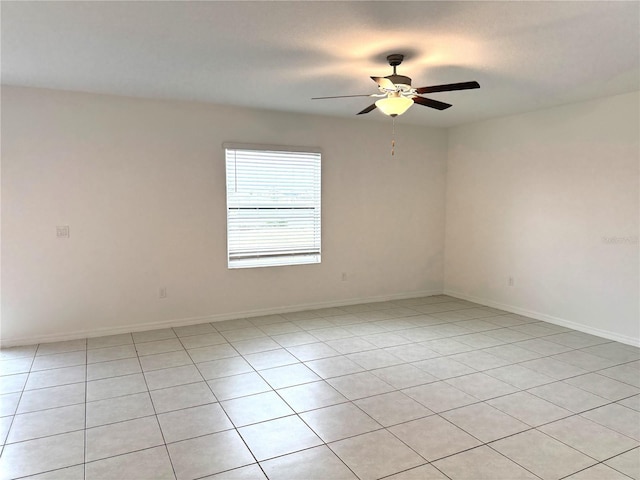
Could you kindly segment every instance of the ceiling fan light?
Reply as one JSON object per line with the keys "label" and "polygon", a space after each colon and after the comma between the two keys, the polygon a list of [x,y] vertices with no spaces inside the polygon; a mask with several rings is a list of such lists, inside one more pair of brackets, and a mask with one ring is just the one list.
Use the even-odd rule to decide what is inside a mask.
{"label": "ceiling fan light", "polygon": [[385,114],[391,116],[395,116],[400,115],[406,112],[414,103],[412,99],[407,97],[401,96],[391,96],[386,98],[381,99],[375,102],[376,107]]}

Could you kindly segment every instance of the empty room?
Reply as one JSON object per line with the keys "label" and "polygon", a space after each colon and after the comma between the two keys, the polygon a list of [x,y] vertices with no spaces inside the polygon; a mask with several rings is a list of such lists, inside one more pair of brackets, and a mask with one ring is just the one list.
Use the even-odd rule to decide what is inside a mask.
{"label": "empty room", "polygon": [[0,480],[377,480],[640,480],[640,3],[636,1],[475,2],[465,1],[4,1],[0,2],[1,77],[0,384]]}

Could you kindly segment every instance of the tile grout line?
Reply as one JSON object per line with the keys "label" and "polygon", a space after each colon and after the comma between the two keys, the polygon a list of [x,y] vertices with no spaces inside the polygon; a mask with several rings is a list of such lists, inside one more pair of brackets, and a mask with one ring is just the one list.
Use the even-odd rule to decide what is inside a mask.
{"label": "tile grout line", "polygon": [[[174,478],[177,479],[177,475],[175,469],[162,428],[159,419],[155,403],[151,394],[145,373],[141,362],[139,353],[134,340],[132,335],[132,338],[134,341],[134,348],[136,352],[136,357],[139,365],[143,380],[145,383],[147,390],[147,394],[149,398],[151,405],[153,409],[155,419],[162,438],[164,449],[169,460]],[[154,446],[149,448],[155,448]]]}
{"label": "tile grout line", "polygon": [[[268,478],[266,475],[256,456],[247,443],[244,437],[242,436],[235,423],[216,395],[211,386],[201,373],[194,361],[194,365],[199,372],[208,388],[211,392],[214,398],[220,406],[226,417],[231,424],[235,433],[240,439],[247,450],[255,461],[255,462],[266,477]],[[241,356],[235,347],[236,346],[231,345],[237,353]],[[189,353],[189,355],[193,362],[193,359]],[[202,477],[208,476],[207,474]],[[254,367],[250,365],[252,368]]]}
{"label": "tile grout line", "polygon": [[[573,331],[568,331],[560,332],[556,332],[549,334],[536,337],[526,340],[519,340],[511,342],[504,342],[501,344],[496,345],[496,347],[506,345],[513,345],[525,341],[539,339],[545,337],[558,335],[564,333],[573,333]],[[464,333],[450,336],[446,337],[442,337],[430,340],[414,342],[408,342],[411,343],[422,343],[432,341],[442,340],[451,338],[454,339],[457,337],[464,336],[472,334],[483,333],[481,332],[471,332],[469,333]],[[566,353],[571,351],[580,350],[584,348],[590,348],[591,345],[583,347],[569,347],[565,345],[559,344],[557,345],[563,346],[570,349],[570,350],[566,352],[562,352],[554,354],[547,355],[539,358],[545,358],[552,357],[559,354]],[[471,345],[467,345],[472,349],[468,352],[475,351],[483,351],[490,348],[495,348],[493,347],[482,347],[478,348]],[[391,330],[382,333],[402,332],[400,331],[410,330],[414,328],[421,328],[419,327],[413,327],[411,328],[395,330]],[[461,322],[444,322],[433,326],[452,324],[459,323]],[[490,330],[492,331],[506,328],[511,329],[511,327],[504,327],[500,326],[495,329]],[[603,343],[597,344],[592,346],[602,345],[608,343],[616,343],[614,342],[608,341]],[[440,356],[446,356],[457,355],[457,353],[452,354],[442,355]],[[378,347],[375,349],[382,349],[389,348],[391,347]],[[354,334],[353,338],[364,336],[355,334]],[[525,324],[538,323],[546,323],[544,322],[530,322]],[[313,343],[327,343],[320,340],[317,342]],[[171,353],[169,352],[161,352],[156,354],[158,355],[164,353]],[[471,319],[467,321],[479,320],[477,319]],[[140,343],[149,343],[150,341],[145,342],[137,342]],[[602,368],[604,369],[608,368],[612,368],[614,366]],[[150,342],[157,341],[163,341],[161,340],[153,340]],[[267,333],[264,337],[270,337]],[[118,359],[113,360],[106,360],[109,361],[117,361]],[[399,317],[402,318],[412,318],[410,317]],[[55,367],[58,368],[68,368],[66,367]],[[61,352],[64,353],[73,353],[71,352]],[[287,347],[280,347],[285,349],[289,347]],[[105,363],[103,362],[94,362],[97,363]],[[228,341],[225,343],[233,343]],[[413,316],[419,316],[418,314]],[[500,316],[506,316],[505,314]],[[532,353],[538,353],[537,351]],[[107,348],[112,348],[110,347],[104,347]],[[372,323],[377,323],[376,321]],[[171,338],[176,338],[175,336]],[[370,350],[375,350],[374,348]],[[264,351],[269,351],[268,349]],[[460,353],[465,353],[464,351]],[[134,358],[133,356],[129,358]],[[632,361],[626,363],[634,362]]]}
{"label": "tile grout line", "polygon": [[[413,385],[408,387],[397,388],[396,390],[400,391],[409,388],[411,388],[432,383],[443,382],[448,383],[448,379],[449,380],[479,373],[484,373],[491,376],[490,371],[496,369],[490,369],[444,378],[439,378],[435,381],[422,384]],[[552,381],[546,383],[523,389],[519,387],[514,385],[514,388],[518,388],[521,391],[527,391],[534,388],[541,386],[549,385],[555,383],[562,382],[569,379],[578,377],[583,376],[589,374],[597,374],[598,370],[593,370],[595,371],[590,371],[586,374],[578,374],[574,376],[570,377],[566,377],[561,379],[552,379]],[[259,370],[254,370],[255,373],[259,373],[264,370],[270,370],[276,368],[280,368],[286,366],[295,365],[299,363],[304,365],[308,367],[305,362],[292,363],[294,364],[277,366]],[[344,374],[328,377],[320,377],[321,380],[326,381],[331,379],[338,378],[346,376],[351,375],[358,372]],[[57,385],[50,387],[44,387],[40,389],[34,389],[29,391],[35,391],[44,389],[49,388],[54,388],[58,386],[64,386],[74,384],[78,382],[72,382],[74,383]],[[638,394],[630,394],[632,395],[615,400],[610,400],[610,404],[611,403],[616,403],[627,398],[630,398]],[[116,378],[133,375],[137,374],[126,374],[124,375],[119,375],[112,377],[107,377],[103,379],[95,380],[96,381],[105,380],[111,378]],[[397,366],[406,365],[411,365],[418,362],[405,362],[399,364],[391,365],[390,367]],[[370,372],[371,373],[376,370],[384,369],[389,367],[381,367],[368,370],[364,370],[360,373]],[[207,382],[219,378],[228,378],[242,374],[235,374],[231,375],[222,377],[217,377],[213,379],[203,381]],[[168,370],[174,368],[180,368],[180,366],[175,367],[167,367],[159,369],[153,370],[152,371]],[[598,395],[588,391],[582,389],[578,386],[570,385],[571,386],[582,390],[589,394],[598,396]],[[309,382],[305,382],[291,386],[296,386],[315,382],[310,380]],[[635,361],[631,361],[622,363],[615,366],[620,366],[628,363],[632,363]],[[236,358],[240,357],[244,358],[243,354],[232,357],[227,358]],[[345,355],[339,355],[332,357],[326,357],[329,358],[336,358]],[[447,357],[447,355],[439,357],[432,357],[433,359]],[[197,382],[191,382],[179,385],[193,384],[191,383],[199,383]],[[611,380],[620,382],[621,383],[625,383],[618,380],[612,379]],[[247,395],[243,395],[240,397],[253,395],[252,393]],[[173,388],[171,387],[164,387],[160,389],[169,388]],[[540,357],[540,359],[547,358],[549,357]],[[519,363],[514,363],[513,365],[519,365]],[[454,388],[457,388],[450,384],[448,384]],[[197,366],[198,364],[192,364],[191,365]],[[130,394],[126,394],[123,396],[132,395]],[[491,398],[497,398],[503,395]],[[604,367],[606,369],[612,367]],[[505,382],[499,379],[496,380]],[[281,387],[284,388],[291,388],[289,387]],[[119,398],[117,397],[109,397],[112,398]],[[602,397],[600,397],[606,400],[609,400]],[[59,407],[51,407],[54,408],[61,408]],[[277,390],[276,389],[272,387],[273,390]],[[632,385],[629,386],[636,388]],[[604,378],[610,378],[609,376]],[[159,390],[158,388],[153,390]],[[516,391],[511,393],[517,393]],[[41,410],[47,410],[46,408]],[[236,398],[241,398],[239,397],[233,397]],[[543,399],[547,401],[549,400]],[[501,368],[503,367],[496,367]],[[511,394],[504,394],[509,395]]]}
{"label": "tile grout line", "polygon": [[[477,439],[483,443],[475,447],[471,447],[469,450],[483,445],[487,445],[490,443],[522,433],[532,430],[536,430],[540,427],[576,416],[580,416],[584,412],[592,410],[606,406],[617,403],[616,401],[612,401],[604,405],[598,406],[591,409],[580,412],[571,412],[571,414],[561,418],[552,420],[535,426],[528,425],[530,428],[512,434],[506,435],[497,439],[493,440],[489,442],[483,442],[479,439]],[[427,415],[414,419],[394,424],[387,427],[381,425],[381,428],[372,431],[378,431],[384,429],[388,429],[396,426],[401,425],[424,418],[432,416],[438,416],[444,420],[450,423],[460,429],[464,431],[463,428],[453,423],[446,418],[441,416],[440,413],[445,413],[470,406],[475,405],[482,404],[486,403],[486,400],[482,400],[477,401],[479,402],[474,402],[470,404],[439,412],[432,412],[432,414]],[[382,395],[389,393],[399,392],[402,393],[400,390],[395,390],[393,391],[360,398],[351,400],[347,399],[343,402],[338,403],[323,407],[313,408],[315,409],[306,410],[301,413],[306,413],[327,408],[332,406],[348,404],[352,404],[361,410],[362,410],[358,405],[354,403],[357,400],[361,400],[365,398],[369,398]],[[264,420],[241,426],[243,427],[247,426],[251,426],[267,422],[280,418],[284,418],[290,416],[299,416],[301,414],[292,409],[295,413],[271,419]],[[127,453],[131,453],[152,448],[156,448],[155,446],[153,447],[148,447],[130,452],[122,453],[99,459],[99,460],[103,460],[107,458],[111,458],[117,456],[126,455]],[[112,425],[126,422],[132,420],[132,419],[127,419],[100,425],[90,428],[95,428],[100,427],[106,425]],[[35,439],[44,438],[57,435],[58,434],[52,435],[47,435],[40,437],[35,437],[31,439],[24,440],[20,442],[14,442],[14,444],[23,442]],[[190,407],[185,407],[178,409],[172,410],[165,413],[168,413],[192,408],[196,408],[198,405]],[[521,422],[527,424],[524,422],[506,412],[500,411],[502,410],[496,409],[504,414]],[[134,419],[145,418],[149,418],[153,416],[157,417],[157,413],[143,416],[141,417],[135,417]],[[236,430],[241,427],[234,426],[236,425],[231,420],[232,425],[235,425],[231,428],[222,430],[221,431],[228,431],[234,429]],[[193,438],[198,438],[212,434],[204,434],[200,435],[186,439],[179,441],[184,441]],[[342,438],[335,441],[345,440],[343,439],[351,438],[355,437],[361,434],[357,434]],[[260,393],[253,394],[247,395],[243,397],[235,397],[236,398],[243,398],[251,396],[259,395]],[[618,434],[625,436],[630,439],[636,441],[633,438],[621,433],[616,431]],[[371,417],[366,411],[362,411],[367,415],[373,420],[377,422],[376,420]],[[122,395],[124,396],[138,395],[141,393],[135,393],[133,394]],[[445,458],[452,455],[449,455],[444,457],[433,460],[436,461]],[[496,398],[500,398],[502,396],[497,397],[493,397],[488,399],[487,400],[492,400]],[[565,443],[560,440],[558,440],[553,437],[550,437],[562,443]],[[610,458],[623,454],[624,452],[616,455]],[[465,432],[472,436],[474,436],[470,433],[465,431]],[[330,445],[326,442],[324,442],[325,445]],[[566,445],[573,449],[576,448]],[[497,408],[490,405],[489,406],[493,408]],[[638,447],[634,447],[629,450],[637,448]],[[151,399],[152,405],[154,401]],[[285,403],[286,403],[286,400],[282,399]],[[215,403],[221,403],[219,402],[212,402]],[[70,432],[63,432],[66,433],[72,433]],[[266,391],[261,393],[267,393]],[[114,398],[120,398],[119,396]],[[54,408],[60,408],[59,406]],[[301,419],[304,423],[304,419]],[[369,432],[363,432],[366,433],[371,433]],[[176,442],[170,442],[173,443],[178,443]],[[171,386],[167,388],[172,388]],[[506,394],[505,396],[511,394]],[[206,403],[202,405],[207,405]],[[603,426],[605,428],[609,427]],[[277,458],[276,456],[272,458]],[[398,440],[402,441],[401,439]],[[166,440],[165,443],[166,446]]]}
{"label": "tile grout line", "polygon": [[[458,389],[457,387],[448,383],[448,379],[449,380],[462,377],[479,373],[485,373],[491,376],[489,372],[494,369],[490,369],[482,371],[476,371],[476,372],[449,377],[443,379],[439,378],[435,381],[431,382],[427,382],[422,384],[413,385],[408,387],[396,388],[396,391],[401,391],[409,388],[413,388],[418,386],[427,385],[433,383],[444,382],[448,384],[452,387]],[[555,383],[562,382],[569,379],[578,377],[586,375],[586,374],[577,374],[577,375],[560,379],[554,379],[550,382],[523,389],[514,385],[513,387],[518,389],[523,392],[527,392],[535,395],[535,393],[529,392],[527,391],[541,386],[549,385]],[[346,376],[351,375],[359,372],[351,373],[329,377],[320,377],[321,381],[325,381]],[[617,403],[625,399],[633,397],[638,394],[630,394],[632,395],[615,400],[611,400],[601,397],[605,400],[609,400],[609,403]],[[254,369],[254,372],[260,374],[260,371],[267,370],[274,368],[280,368],[284,366],[295,365],[297,364],[295,362],[294,364],[284,365],[276,367],[272,367],[267,369],[263,369],[258,371]],[[387,367],[374,368],[376,369],[364,370],[358,373],[363,373],[367,372],[371,373],[375,370],[383,369]],[[137,374],[127,374],[112,377],[108,377],[99,380],[105,380],[111,378],[117,378]],[[207,382],[219,378],[228,378],[243,374],[236,374],[223,377],[217,377],[213,379],[203,381]],[[308,381],[310,382],[305,382],[289,387],[281,387],[284,388],[289,388],[310,383],[314,383],[314,381]],[[401,364],[391,365],[393,366],[410,365],[417,362],[406,362]],[[75,383],[58,385],[51,387],[44,387],[41,389],[50,388],[54,388],[58,386],[72,385],[78,382],[73,382]],[[168,367],[160,369],[152,370],[153,371],[157,371],[170,369],[175,368],[180,368],[180,366],[175,367]],[[569,385],[575,388],[580,389],[592,395],[598,395],[588,391],[581,389],[579,386]],[[491,399],[498,398],[502,396],[506,396],[517,392],[513,392],[507,394],[501,395],[494,397],[489,398]],[[195,382],[191,382],[183,384],[175,385],[177,386],[198,383],[199,381]],[[126,396],[136,394],[134,393],[132,394],[126,394],[114,397],[108,397],[111,398],[117,398],[121,396]],[[243,395],[233,398],[239,398],[247,396],[256,395],[254,394],[246,394],[248,395]],[[171,386],[169,387],[165,387],[158,389],[154,389],[154,391],[163,389],[168,388],[174,388]],[[591,374],[599,372],[597,371],[589,371],[587,374]],[[243,357],[243,355],[239,355],[235,357],[227,357],[232,358]],[[305,362],[297,362],[305,365],[306,366]],[[49,409],[57,408],[61,408],[59,407],[52,407]],[[337,358],[338,356],[334,357],[326,357],[329,358]],[[40,389],[34,389],[33,391],[42,390]],[[546,401],[550,401],[549,400],[539,397]],[[48,409],[46,408],[37,411],[46,410]],[[197,369],[197,364],[193,364]],[[611,379],[618,382],[620,380]],[[518,365],[518,363],[514,363],[513,365]],[[604,404],[600,406],[605,406],[608,404]],[[540,357],[541,359],[548,357]],[[632,363],[632,361],[624,363]],[[275,392],[275,388],[271,387]],[[442,358],[440,357],[432,357],[435,358]],[[617,366],[625,364],[618,364]],[[632,385],[629,386],[636,388]],[[502,368],[501,366],[496,368]],[[607,369],[612,367],[606,367]],[[497,379],[499,381],[503,380]],[[559,405],[561,408],[564,408]]]}
{"label": "tile grout line", "polygon": [[[287,415],[290,416],[296,416],[306,427],[310,429],[322,443],[322,445],[327,447],[343,465],[357,477],[348,465],[337,455],[333,451],[325,441],[310,427],[296,410],[286,401],[275,388],[271,387],[273,391],[277,396],[293,413],[293,415]],[[242,436],[234,422],[230,419],[236,430],[238,434],[242,439],[246,446],[251,452],[259,467],[262,471],[267,479],[269,478],[262,465],[257,459]],[[258,376],[270,386],[271,386],[267,379],[263,377],[260,373],[251,363],[246,360],[242,354],[238,351],[239,355],[246,361]],[[317,446],[312,447],[294,452],[290,452],[280,456],[285,456],[292,453],[296,453],[300,451],[304,451],[312,448],[316,448]],[[269,419],[261,422],[257,422],[253,425],[270,421],[275,419]],[[303,363],[296,357],[291,352],[287,352],[292,355],[297,359],[299,363]],[[223,409],[226,412],[223,405],[221,405]],[[278,456],[273,458],[280,458]],[[272,458],[270,458],[266,460],[271,460]],[[287,418],[285,417],[278,417],[281,418]],[[273,368],[279,368],[278,366]],[[272,336],[267,336],[270,338]]]}
{"label": "tile grout line", "polygon": [[16,406],[12,416],[6,436],[3,440],[2,449],[0,456],[4,455],[15,419],[18,414],[17,412],[23,397],[27,383],[29,379],[31,373],[31,369],[35,360],[37,349],[40,347],[38,346],[34,352],[33,356],[30,363],[29,371],[27,372],[27,376],[20,392]]}

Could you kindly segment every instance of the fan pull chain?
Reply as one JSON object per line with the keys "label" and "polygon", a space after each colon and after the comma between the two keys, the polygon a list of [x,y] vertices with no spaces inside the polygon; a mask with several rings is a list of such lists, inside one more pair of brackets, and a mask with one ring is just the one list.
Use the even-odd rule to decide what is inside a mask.
{"label": "fan pull chain", "polygon": [[393,157],[395,154],[395,117],[392,117],[392,132],[391,151],[391,156]]}

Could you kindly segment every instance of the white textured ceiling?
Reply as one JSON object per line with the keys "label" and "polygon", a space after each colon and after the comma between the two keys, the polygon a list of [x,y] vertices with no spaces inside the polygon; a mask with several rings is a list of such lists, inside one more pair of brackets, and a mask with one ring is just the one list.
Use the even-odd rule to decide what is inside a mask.
{"label": "white textured ceiling", "polygon": [[[640,89],[640,2],[620,2],[453,2],[240,2],[61,2],[1,1],[1,63],[3,84],[54,88],[145,97],[183,99],[297,112],[350,117],[373,101],[367,98],[310,100],[316,96],[376,93],[376,85],[368,78],[392,73],[384,58],[390,53],[404,53],[407,57],[397,72],[412,77],[414,87],[477,80],[482,89],[429,95],[454,106],[443,112],[416,105],[401,117],[402,122],[436,126],[448,126]],[[386,119],[380,112],[374,111],[359,119]]]}

